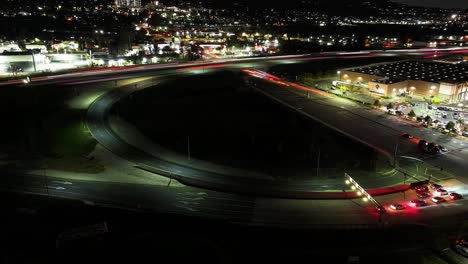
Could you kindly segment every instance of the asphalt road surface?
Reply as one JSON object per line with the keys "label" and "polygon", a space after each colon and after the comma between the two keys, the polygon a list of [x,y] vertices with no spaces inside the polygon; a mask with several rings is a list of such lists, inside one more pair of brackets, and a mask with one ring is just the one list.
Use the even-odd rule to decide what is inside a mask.
{"label": "asphalt road surface", "polygon": [[[9,175],[5,173],[0,188],[14,191],[44,194],[48,191],[50,195],[88,201],[94,203],[138,209],[153,209],[157,211],[166,211],[175,213],[225,218],[233,221],[269,223],[323,224],[324,222],[332,224],[355,224],[376,223],[375,214],[369,213],[369,206],[352,200],[336,201],[316,201],[264,198],[211,191],[189,187],[160,187],[154,186],[70,181],[71,184],[60,183],[60,179],[50,179],[45,180],[43,176],[31,175]],[[121,71],[80,73],[58,76],[33,78],[33,82],[29,84],[22,84],[10,81],[4,85],[34,86],[47,85],[65,86],[70,85],[79,86],[102,82],[109,82],[124,79],[152,76],[163,69],[176,75],[181,73],[177,68],[189,68],[184,71],[191,72],[209,69],[210,61],[202,66],[198,62],[192,65],[144,66]],[[301,60],[340,59],[383,56],[397,56],[401,54],[426,55],[429,51],[394,51],[388,52],[379,51],[371,52],[342,53],[338,52],[295,57],[279,58],[269,58],[270,63],[281,63],[287,60]],[[263,63],[261,57],[258,61],[250,59],[244,60],[225,60],[217,63],[218,69],[229,68],[254,67],[258,63]],[[132,158],[145,159],[150,158],[137,149],[133,149],[120,145],[121,151],[126,153]],[[96,104],[97,108],[106,108],[106,100],[112,101],[112,97],[124,92],[118,88],[108,94],[108,98]],[[91,120],[90,124],[103,122],[103,116],[95,116],[91,115]],[[107,132],[103,131],[98,135],[103,140],[111,138]],[[400,218],[404,222],[420,221],[420,218]],[[156,161],[156,165],[164,167],[164,161]],[[398,133],[394,131],[385,134],[393,137]],[[463,208],[450,211],[456,213],[463,212]],[[186,168],[181,166],[177,168],[183,173]],[[411,148],[403,143],[401,149]],[[349,113],[341,112],[342,116],[346,117]],[[425,219],[431,219],[428,213]],[[154,156],[150,159],[154,163]],[[114,144],[112,139],[109,144]]]}

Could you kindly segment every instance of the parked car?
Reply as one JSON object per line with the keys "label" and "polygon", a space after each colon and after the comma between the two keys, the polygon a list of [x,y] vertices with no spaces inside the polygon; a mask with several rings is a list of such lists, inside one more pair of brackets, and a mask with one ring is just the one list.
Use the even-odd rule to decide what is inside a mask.
{"label": "parked car", "polygon": [[434,190],[444,187],[442,185],[434,183],[432,183],[431,185],[430,183],[430,188]]}
{"label": "parked car", "polygon": [[426,192],[421,192],[417,194],[417,196],[419,199],[423,199],[427,198],[431,196],[430,193]]}
{"label": "parked car", "polygon": [[431,199],[434,203],[439,203],[447,201],[443,198],[444,197],[436,196]]}
{"label": "parked car", "polygon": [[452,200],[456,200],[464,198],[461,196],[463,195],[453,192],[449,194],[449,196]]}
{"label": "parked car", "polygon": [[423,185],[419,186],[416,186],[415,188],[416,192],[427,192],[428,190],[427,186]]}
{"label": "parked car", "polygon": [[420,199],[415,199],[410,201],[410,205],[414,207],[419,207],[427,205],[425,201]]}
{"label": "parked car", "polygon": [[447,190],[441,188],[437,188],[439,189],[436,189],[434,193],[438,196],[441,196],[448,195],[448,194]]}
{"label": "parked car", "polygon": [[398,204],[394,204],[390,205],[390,208],[394,210],[401,210],[405,209],[405,206],[402,205],[397,203]]}

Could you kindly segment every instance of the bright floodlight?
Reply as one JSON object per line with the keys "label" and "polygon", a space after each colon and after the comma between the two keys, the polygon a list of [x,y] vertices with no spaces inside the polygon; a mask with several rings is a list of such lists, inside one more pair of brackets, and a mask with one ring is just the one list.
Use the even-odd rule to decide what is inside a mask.
{"label": "bright floodlight", "polygon": [[363,195],[362,194],[361,191],[358,191],[357,194],[359,196]]}
{"label": "bright floodlight", "polygon": [[366,198],[365,196],[363,199],[364,202],[367,202],[368,200],[367,196]]}
{"label": "bright floodlight", "polygon": [[351,185],[351,189],[354,190],[357,188],[353,185],[352,187]]}
{"label": "bright floodlight", "polygon": [[349,185],[351,183],[349,182],[351,181],[347,180],[344,182]]}

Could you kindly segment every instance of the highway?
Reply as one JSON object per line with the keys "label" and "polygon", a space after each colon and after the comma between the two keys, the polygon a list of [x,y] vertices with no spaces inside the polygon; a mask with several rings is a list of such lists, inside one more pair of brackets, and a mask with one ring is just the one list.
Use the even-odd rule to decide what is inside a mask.
{"label": "highway", "polygon": [[309,54],[260,57],[236,58],[231,58],[183,63],[173,63],[141,65],[118,67],[106,67],[88,70],[82,70],[75,72],[63,73],[54,75],[31,77],[31,83],[24,84],[23,79],[17,79],[0,81],[0,86],[9,85],[26,85],[30,86],[60,84],[71,85],[76,85],[119,80],[126,79],[151,76],[156,73],[166,70],[191,70],[218,69],[233,67],[252,67],[259,63],[279,64],[286,63],[290,63],[313,60],[349,59],[354,58],[388,57],[397,56],[415,56],[419,57],[442,56],[446,54],[454,54],[467,52],[467,49],[455,47],[446,49],[414,49],[392,50],[376,50],[347,52],[343,51],[315,53]]}
{"label": "highway", "polygon": [[[289,83],[287,86],[279,84],[275,78],[273,82],[259,83],[256,87],[259,92],[288,107],[310,118],[322,123],[383,153],[392,158],[396,155],[398,159],[402,160],[406,157],[422,160],[440,171],[434,173],[434,180],[443,180],[451,177],[441,178],[435,173],[456,175],[457,179],[468,185],[468,176],[466,172],[468,168],[468,141],[447,136],[437,131],[431,130],[394,116],[378,111],[373,110],[367,107],[349,100],[332,95],[322,91]],[[447,147],[451,151],[437,155],[424,154],[417,146],[419,139],[424,139]],[[405,132],[415,136],[415,138],[410,140],[402,137]]]}
{"label": "highway", "polygon": [[[117,184],[72,181],[71,185],[51,185],[49,189],[50,195],[88,201],[99,204],[138,209],[149,209],[164,212],[177,213],[228,219],[235,222],[277,223],[316,224],[324,223],[337,224],[356,224],[375,223],[376,219],[375,214],[369,214],[368,206],[349,200],[314,201],[260,197],[252,195],[259,192],[267,196],[274,194],[280,197],[293,197],[278,191],[288,190],[284,183],[274,182],[261,188],[245,189],[247,194],[231,194],[223,192],[211,191],[194,187],[183,187],[179,189],[171,187],[125,185]],[[219,61],[215,63],[198,63],[179,65],[158,65],[142,66],[116,71],[78,73],[61,75],[52,77],[39,77],[28,84],[9,82],[4,85],[34,86],[55,85],[59,88],[70,86],[86,86],[101,82],[111,82],[116,80],[152,76],[166,77],[171,76],[176,78],[194,71],[208,69],[240,69],[254,66],[258,63],[281,63],[285,60],[297,61],[329,59],[345,59],[365,57],[394,56],[408,54],[408,50],[391,52],[339,52],[280,58],[235,59]],[[200,181],[208,181],[226,185],[221,188],[236,186],[243,188],[247,185],[265,183],[254,179],[242,180],[225,177],[220,181],[219,175],[214,175],[178,164],[173,164],[148,154],[123,142],[109,127],[107,115],[112,104],[122,97],[136,90],[149,86],[149,84],[140,83],[135,86],[118,87],[109,91],[93,103],[88,112],[88,127],[101,144],[116,154],[126,158],[150,170],[176,178],[182,174],[185,178],[178,178],[183,182],[192,180],[193,186],[200,186]],[[45,194],[44,177],[31,175],[13,175],[0,183],[1,188],[18,191]],[[299,186],[290,186],[295,191],[305,191],[318,187],[301,183]],[[435,51],[411,51],[417,56],[427,56]],[[411,146],[402,142],[401,152]],[[388,135],[396,139],[397,132],[392,130]],[[451,213],[460,213],[464,210],[459,207]],[[403,222],[422,220],[417,217]],[[48,179],[49,183],[55,181],[59,183],[59,179]],[[339,113],[344,117],[348,117],[345,111]],[[446,52],[459,52],[459,49]],[[386,147],[387,151],[394,148]]]}

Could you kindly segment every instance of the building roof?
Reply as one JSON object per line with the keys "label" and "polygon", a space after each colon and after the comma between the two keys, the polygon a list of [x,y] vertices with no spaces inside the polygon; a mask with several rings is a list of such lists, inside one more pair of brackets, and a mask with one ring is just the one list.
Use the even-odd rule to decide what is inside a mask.
{"label": "building roof", "polygon": [[463,83],[468,81],[468,64],[464,63],[456,64],[450,64],[433,62],[411,61],[402,61],[393,63],[375,65],[364,67],[350,69],[349,71],[365,74],[374,75],[380,77],[385,78],[384,82],[390,82],[395,83],[404,80],[417,80],[435,83]]}

